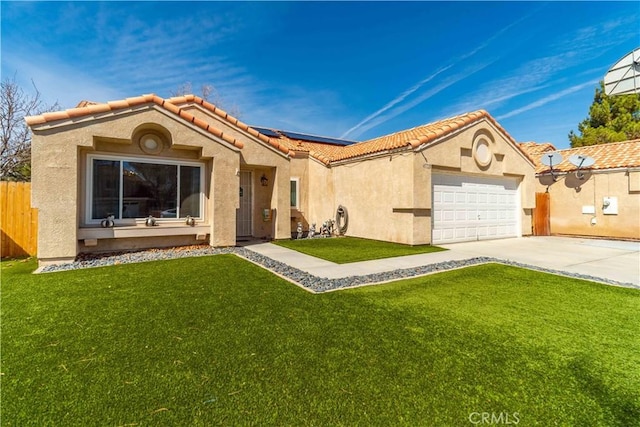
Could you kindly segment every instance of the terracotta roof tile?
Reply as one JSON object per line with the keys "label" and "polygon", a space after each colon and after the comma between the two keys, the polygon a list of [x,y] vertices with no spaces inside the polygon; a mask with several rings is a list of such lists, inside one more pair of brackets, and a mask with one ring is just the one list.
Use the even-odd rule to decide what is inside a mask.
{"label": "terracotta roof tile", "polygon": [[147,104],[155,104],[178,116],[184,120],[222,139],[228,143],[238,148],[243,148],[243,143],[230,136],[225,134],[220,130],[202,120],[198,120],[195,116],[183,110],[176,105],[170,102],[153,94],[142,95],[142,96],[127,98],[123,100],[118,100],[100,104],[86,101],[81,102],[78,107],[62,111],[51,112],[25,118],[26,123],[30,126],[34,126],[64,120],[66,120],[124,109]]}
{"label": "terracotta roof tile", "polygon": [[481,119],[487,119],[497,128],[517,147],[515,140],[484,110],[478,110],[478,111],[467,113],[451,118],[445,119],[388,135],[383,136],[359,143],[344,147],[340,152],[331,159],[334,161],[344,160],[377,153],[395,150],[407,147],[414,149],[422,145],[432,142],[441,137],[463,128]]}
{"label": "terracotta roof tile", "polygon": [[[281,133],[278,140],[290,150],[306,152],[312,157],[327,165],[337,161],[352,159],[368,155],[402,149],[413,149],[433,141],[445,135],[463,128],[481,119],[487,119],[506,136],[509,141],[517,147],[518,145],[512,137],[484,110],[464,114],[399,132],[346,146],[292,139],[285,136]],[[528,156],[526,151],[522,150],[524,155],[533,163],[532,159]]]}
{"label": "terracotta roof tile", "polygon": [[[24,118],[30,127],[56,121],[109,112],[146,104],[156,104],[185,120],[239,148],[243,147],[243,143],[228,135],[224,134],[221,130],[194,116],[182,108],[186,104],[193,103],[201,106],[254,137],[291,156],[295,156],[295,151],[307,152],[309,155],[327,165],[332,162],[401,149],[414,149],[434,141],[441,137],[461,129],[481,119],[487,119],[517,147],[515,140],[483,109],[399,132],[346,146],[290,139],[282,134],[280,138],[268,137],[200,97],[193,95],[186,95],[165,99],[152,94],[99,104],[87,101],[81,102],[77,108]],[[534,148],[518,145],[534,164],[536,159],[529,153]]]}
{"label": "terracotta roof tile", "polygon": [[531,160],[533,164],[537,167],[541,164],[540,162],[541,156],[544,152],[551,151],[558,151],[551,143],[540,143],[540,144],[533,142],[525,142],[523,143],[518,143],[518,146],[525,155]]}
{"label": "terracotta roof tile", "polygon": [[86,107],[86,106],[98,104],[97,102],[85,100],[81,100],[76,106],[76,108]]}
{"label": "terracotta roof tile", "polygon": [[200,97],[190,94],[170,98],[165,101],[175,105],[181,105],[189,103],[194,103],[200,105],[204,108],[229,122],[230,123],[264,142],[272,146],[285,154],[294,155],[285,147],[278,143],[278,141],[260,133],[246,124],[234,117],[230,115],[225,111],[219,108]]}
{"label": "terracotta roof tile", "polygon": [[[107,103],[111,109],[127,108],[131,105],[125,100],[120,100],[116,101],[112,101],[108,102]],[[95,105],[97,104],[92,104]]]}
{"label": "terracotta roof tile", "polygon": [[[578,169],[568,159],[573,155],[577,155],[588,156],[594,159],[595,163],[591,166],[582,169],[593,170],[640,167],[640,139],[621,142],[611,143],[557,150],[562,155],[563,160],[558,166],[554,166],[554,169],[560,172],[569,172]],[[519,145],[524,149],[528,151],[535,161],[537,174],[549,171],[549,167],[541,164],[540,159],[541,155],[547,151],[554,151],[554,147],[550,144],[523,143]]]}

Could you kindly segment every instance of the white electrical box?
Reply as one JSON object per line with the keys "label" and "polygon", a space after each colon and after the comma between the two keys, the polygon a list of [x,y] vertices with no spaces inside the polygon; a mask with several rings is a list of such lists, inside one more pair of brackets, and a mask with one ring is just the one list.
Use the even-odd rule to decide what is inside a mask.
{"label": "white electrical box", "polygon": [[604,197],[603,200],[603,214],[608,215],[617,215],[618,213],[618,202],[617,197]]}
{"label": "white electrical box", "polygon": [[591,205],[586,205],[582,206],[582,214],[595,214],[595,206]]}

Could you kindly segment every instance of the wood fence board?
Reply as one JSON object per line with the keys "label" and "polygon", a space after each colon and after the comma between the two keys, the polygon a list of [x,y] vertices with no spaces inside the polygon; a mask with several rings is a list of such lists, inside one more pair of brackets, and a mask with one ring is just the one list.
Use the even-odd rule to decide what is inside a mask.
{"label": "wood fence board", "polygon": [[32,256],[37,254],[37,210],[32,208],[30,203],[31,195],[31,184],[22,182],[0,182],[0,212],[2,235],[0,250],[0,255],[4,257]]}
{"label": "wood fence board", "polygon": [[536,206],[534,210],[534,235],[539,236],[550,236],[550,194],[545,192],[546,193],[536,193]]}

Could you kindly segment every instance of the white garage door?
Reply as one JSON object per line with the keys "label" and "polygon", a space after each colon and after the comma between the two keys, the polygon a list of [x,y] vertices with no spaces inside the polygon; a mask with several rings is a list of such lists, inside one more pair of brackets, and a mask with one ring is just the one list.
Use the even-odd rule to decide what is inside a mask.
{"label": "white garage door", "polygon": [[519,236],[518,201],[518,194],[516,180],[504,178],[497,179],[445,174],[434,174],[432,178],[433,190],[433,217],[432,240],[434,244],[513,237]]}

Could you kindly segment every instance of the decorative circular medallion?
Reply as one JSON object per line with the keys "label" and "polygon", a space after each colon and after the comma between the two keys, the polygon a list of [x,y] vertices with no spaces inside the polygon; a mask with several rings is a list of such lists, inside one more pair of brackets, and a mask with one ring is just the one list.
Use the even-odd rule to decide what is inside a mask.
{"label": "decorative circular medallion", "polygon": [[145,153],[150,154],[157,154],[162,151],[163,147],[162,141],[157,135],[153,134],[144,134],[140,139],[139,143],[140,147]]}
{"label": "decorative circular medallion", "polygon": [[484,138],[480,138],[475,141],[474,145],[473,154],[476,163],[482,167],[486,167],[491,163],[493,154],[490,146],[488,141]]}

